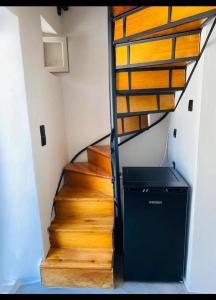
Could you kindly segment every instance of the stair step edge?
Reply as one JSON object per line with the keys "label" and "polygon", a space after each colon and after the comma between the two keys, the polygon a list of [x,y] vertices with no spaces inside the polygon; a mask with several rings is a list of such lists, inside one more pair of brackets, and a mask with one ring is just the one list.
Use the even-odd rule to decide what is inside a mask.
{"label": "stair step edge", "polygon": [[[92,176],[103,178],[111,180],[112,178],[112,176],[111,176],[107,173],[101,169],[95,166],[94,164],[88,163],[93,169],[95,169],[94,171],[90,169],[86,169],[86,170],[79,169],[79,165],[80,167],[82,163],[74,163],[72,164],[77,164],[77,167],[73,168],[71,162],[64,167],[64,171],[66,172],[70,172],[82,174]],[[85,164],[84,162],[83,165]]]}
{"label": "stair step edge", "polygon": [[100,155],[105,156],[103,157],[111,158],[111,154],[110,153],[108,154],[104,152],[95,146],[90,146],[89,145],[88,150],[96,152]]}
{"label": "stair step edge", "polygon": [[107,263],[96,263],[94,266],[94,263],[88,262],[74,262],[67,260],[58,261],[58,260],[49,261],[43,260],[40,267],[42,268],[57,269],[55,268],[62,269],[72,269],[70,270],[77,269],[81,269],[104,270],[112,270],[112,261],[111,261]]}

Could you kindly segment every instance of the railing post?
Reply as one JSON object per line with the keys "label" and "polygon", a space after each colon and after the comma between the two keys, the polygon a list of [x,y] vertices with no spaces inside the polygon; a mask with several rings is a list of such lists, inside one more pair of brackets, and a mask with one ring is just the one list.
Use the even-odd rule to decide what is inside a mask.
{"label": "railing post", "polygon": [[110,115],[112,130],[114,130],[113,142],[111,146],[111,155],[113,168],[114,186],[115,195],[115,199],[117,206],[117,213],[115,223],[115,235],[118,236],[118,249],[122,247],[122,231],[121,227],[122,223],[121,201],[120,182],[119,156],[118,145],[117,119],[117,113],[116,92],[116,88],[115,65],[115,49],[113,44],[114,38],[114,24],[112,16],[112,7],[108,5],[108,37],[109,59],[109,85],[110,107]]}

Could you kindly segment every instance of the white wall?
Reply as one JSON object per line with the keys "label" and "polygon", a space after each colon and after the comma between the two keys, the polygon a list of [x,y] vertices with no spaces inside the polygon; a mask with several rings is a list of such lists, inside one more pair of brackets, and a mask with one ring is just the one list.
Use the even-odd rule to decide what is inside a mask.
{"label": "white wall", "polygon": [[[177,168],[192,186],[192,191],[190,215],[190,224],[187,267],[186,280],[186,284],[189,290],[195,292],[212,293],[216,293],[216,278],[215,274],[216,266],[216,240],[215,236],[216,220],[216,206],[215,202],[216,196],[215,185],[216,171],[216,160],[215,156],[216,150],[215,134],[216,122],[215,82],[216,68],[216,29],[212,35],[198,68],[194,74],[188,90],[182,100],[178,109],[173,115],[171,121],[172,128],[177,128],[177,139],[170,138],[169,149],[169,161],[175,160]],[[188,99],[194,99],[194,112],[187,112]],[[210,23],[203,34],[204,39],[210,28]]]}
{"label": "white wall", "polygon": [[[110,132],[109,94],[108,56],[108,37],[107,14],[107,7],[103,6],[99,7],[83,6],[71,6],[67,12],[63,15],[63,32],[68,38],[68,48],[70,72],[65,74],[60,74],[64,99],[68,150],[70,158],[84,147]],[[84,160],[85,156],[78,158]]]}
{"label": "white wall", "polygon": [[[133,166],[159,166],[166,162],[165,157],[166,159],[166,145],[168,137],[167,135],[169,124],[170,114],[164,120],[154,127],[131,140],[119,147],[120,167]],[[152,115],[153,120],[149,125],[154,122],[164,114],[158,114],[160,116]]]}
{"label": "white wall", "polygon": [[1,243],[0,252],[0,291],[3,285],[12,283],[18,279],[22,280],[39,277],[39,263],[43,254],[40,220],[37,198],[30,133],[23,69],[19,33],[19,26],[17,17],[7,10],[7,8],[1,7],[0,12],[0,80],[1,84],[0,105],[0,213],[0,239]]}
{"label": "white wall", "polygon": [[[202,96],[200,120],[200,126],[198,146],[197,172],[195,197],[195,201],[193,209],[193,237],[191,241],[190,265],[190,272],[188,275],[188,285],[191,290],[196,290],[209,293],[216,293],[216,237],[215,233],[216,223],[216,192],[215,188],[216,168],[216,159],[215,155],[216,151],[216,141],[215,137],[216,121],[215,83],[216,69],[216,28],[215,28],[204,55],[204,61],[202,87]],[[211,28],[209,24],[208,29]]]}
{"label": "white wall", "polygon": [[56,6],[40,6],[39,9],[40,13],[42,16],[46,21],[53,29],[58,35],[62,34],[62,17],[58,16],[57,11],[57,10]]}
{"label": "white wall", "polygon": [[[71,158],[77,152],[90,143],[110,132],[109,97],[108,49],[108,35],[107,12],[107,7],[103,6],[97,7],[84,6],[82,7],[70,7],[69,11],[64,14],[62,23],[63,31],[68,37],[68,46],[70,70],[69,74],[64,74],[60,75],[62,84],[64,99],[68,149],[69,154]],[[164,153],[164,149],[167,131],[167,126],[168,122],[166,119],[162,124],[125,145],[120,148],[120,161],[121,165],[158,165],[160,162]],[[78,159],[84,161],[87,157],[84,155]],[[158,142],[155,147],[155,138]],[[109,140],[102,143],[109,143]],[[136,155],[133,154],[136,148]]]}
{"label": "white wall", "polygon": [[[56,76],[47,72],[44,68],[43,53],[42,36],[40,20],[40,14],[42,13],[44,18],[49,19],[49,24],[57,30],[61,29],[60,19],[57,15],[55,7],[48,8],[34,7],[10,7],[11,11],[18,16],[23,60],[25,82],[26,86],[27,104],[30,126],[33,154],[40,213],[45,254],[48,250],[49,246],[49,242],[47,229],[50,224],[50,217],[53,200],[57,185],[62,169],[68,160],[66,144],[64,117],[63,100],[59,78]],[[39,126],[43,124],[46,126],[47,145],[41,148]]]}

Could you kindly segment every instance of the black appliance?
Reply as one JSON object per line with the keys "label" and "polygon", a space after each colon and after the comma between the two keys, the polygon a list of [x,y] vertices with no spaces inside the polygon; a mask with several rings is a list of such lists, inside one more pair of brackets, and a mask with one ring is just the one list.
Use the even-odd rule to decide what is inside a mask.
{"label": "black appliance", "polygon": [[184,273],[187,232],[188,198],[189,186],[183,178],[174,168],[164,167],[123,167],[123,185],[124,189],[123,206],[123,271],[125,280],[135,281],[176,282],[182,281]]}

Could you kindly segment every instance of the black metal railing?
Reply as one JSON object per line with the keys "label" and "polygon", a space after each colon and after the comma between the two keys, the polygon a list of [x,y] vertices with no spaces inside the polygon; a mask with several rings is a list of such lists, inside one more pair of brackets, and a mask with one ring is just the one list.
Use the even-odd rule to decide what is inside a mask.
{"label": "black metal railing", "polygon": [[[177,102],[173,111],[175,111],[177,108],[182,98],[185,93],[188,86],[190,82],[194,72],[195,71],[202,56],[210,38],[216,24],[216,18],[215,18],[210,30],[203,45],[199,55],[189,76],[187,80],[184,88],[180,95],[180,96]],[[168,116],[169,112],[166,112],[163,116],[147,128],[141,130],[119,143],[119,147],[120,146],[133,139],[144,132],[155,126],[165,119]]]}
{"label": "black metal railing", "polygon": [[[107,138],[112,134],[110,133],[108,133],[108,134],[99,139],[85,147],[81,150],[71,159],[70,163],[73,163],[83,152],[87,151],[87,149],[91,146],[93,146],[99,143]],[[64,171],[62,171],[58,184],[57,189],[55,195],[57,195],[59,191],[59,189],[61,185],[62,180],[64,175]]]}
{"label": "black metal railing", "polygon": [[[70,162],[73,163],[83,152],[87,151],[88,147],[93,146],[110,137],[111,165],[112,163],[112,178],[114,185],[115,197],[115,201],[117,216],[120,212],[120,175],[119,168],[118,147],[121,146],[131,140],[150,129],[157,125],[162,121],[168,116],[169,112],[164,113],[164,115],[148,127],[144,129],[140,130],[122,141],[118,144],[117,121],[117,110],[115,98],[116,98],[115,81],[115,57],[113,49],[114,49],[112,42],[113,40],[113,34],[114,30],[113,25],[113,20],[112,16],[111,7],[109,7],[109,15],[108,19],[109,31],[109,43],[110,47],[109,51],[110,67],[110,95],[112,112],[111,117],[111,125],[112,129],[111,132],[87,146],[82,149],[72,158]],[[203,54],[208,42],[211,35],[216,24],[216,17],[213,23],[204,43],[201,51],[198,57],[190,74],[183,90],[175,106],[174,111],[176,110],[189,84],[193,74]],[[60,177],[55,195],[57,195],[59,191],[62,181],[64,174],[64,170],[63,170]]]}
{"label": "black metal railing", "polygon": [[[99,139],[92,143],[82,149],[71,159],[70,163],[73,163],[83,152],[87,151],[88,147],[93,146],[99,143],[107,138],[112,134],[110,133],[108,133],[108,134]],[[55,195],[55,197],[58,193],[64,176],[64,169],[61,173],[60,179],[59,179]],[[51,216],[52,216],[54,207],[54,201],[53,204],[51,212]]]}
{"label": "black metal railing", "polygon": [[175,110],[174,108],[175,111],[178,106],[190,82],[194,72],[195,71],[200,60],[208,43],[209,39],[210,38],[216,24],[216,18],[215,18],[213,23],[211,27],[204,43],[201,50],[197,60],[196,61],[192,70],[188,78],[184,88],[175,106]]}

